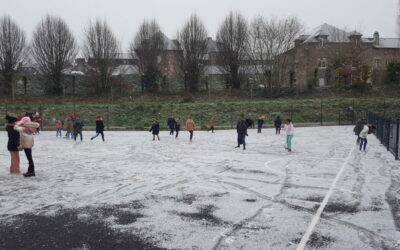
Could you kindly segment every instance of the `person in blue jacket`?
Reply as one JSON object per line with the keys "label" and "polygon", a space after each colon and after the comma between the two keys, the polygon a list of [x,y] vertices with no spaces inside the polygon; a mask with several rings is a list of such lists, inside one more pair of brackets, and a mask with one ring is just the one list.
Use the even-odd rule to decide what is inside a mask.
{"label": "person in blue jacket", "polygon": [[276,129],[276,134],[280,134],[281,129],[282,121],[280,117],[281,116],[277,116],[274,122],[274,125]]}
{"label": "person in blue jacket", "polygon": [[153,136],[153,140],[154,142],[156,135],[159,141],[160,139],[159,134],[160,126],[158,120],[155,119],[153,122],[153,123],[149,131],[150,132],[152,132]]}

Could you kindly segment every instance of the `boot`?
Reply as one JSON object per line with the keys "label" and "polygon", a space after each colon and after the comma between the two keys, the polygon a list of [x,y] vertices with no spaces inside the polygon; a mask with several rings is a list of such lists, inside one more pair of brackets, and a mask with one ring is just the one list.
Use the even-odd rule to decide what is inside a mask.
{"label": "boot", "polygon": [[33,172],[28,172],[22,175],[25,177],[34,177],[35,175],[35,173]]}

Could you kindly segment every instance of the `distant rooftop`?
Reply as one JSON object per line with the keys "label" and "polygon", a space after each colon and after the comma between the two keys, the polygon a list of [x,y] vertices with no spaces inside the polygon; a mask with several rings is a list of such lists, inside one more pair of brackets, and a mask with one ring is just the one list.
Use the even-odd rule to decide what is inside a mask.
{"label": "distant rooftop", "polygon": [[[345,43],[350,42],[349,37],[354,36],[358,36],[362,37],[364,35],[357,31],[347,32],[334,26],[325,23],[311,30],[309,34],[305,35],[305,34],[299,36],[296,40],[301,41],[304,43],[315,43],[320,42],[320,37],[325,36],[328,42],[343,42]],[[379,38],[379,44],[372,45],[377,48],[400,48],[400,38]],[[362,43],[374,43],[374,38],[362,38]],[[378,35],[379,37],[379,33],[375,33]]]}

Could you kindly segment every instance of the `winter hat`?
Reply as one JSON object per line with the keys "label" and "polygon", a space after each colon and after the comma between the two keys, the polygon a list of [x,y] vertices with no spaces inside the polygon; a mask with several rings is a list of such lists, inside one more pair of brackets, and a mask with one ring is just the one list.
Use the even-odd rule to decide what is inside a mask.
{"label": "winter hat", "polygon": [[21,121],[24,116],[21,114],[20,113],[17,117],[17,120],[20,121]]}
{"label": "winter hat", "polygon": [[6,115],[5,120],[6,118],[7,122],[11,124],[16,122],[17,120],[17,118],[15,117],[10,116]]}
{"label": "winter hat", "polygon": [[[23,132],[29,134],[34,134],[34,133],[36,130],[36,128],[27,126],[24,125]],[[26,124],[31,123],[31,119],[28,117],[23,117],[21,121],[22,123]]]}
{"label": "winter hat", "polygon": [[32,121],[31,120],[30,117],[24,117],[20,120],[24,123],[28,123]]}

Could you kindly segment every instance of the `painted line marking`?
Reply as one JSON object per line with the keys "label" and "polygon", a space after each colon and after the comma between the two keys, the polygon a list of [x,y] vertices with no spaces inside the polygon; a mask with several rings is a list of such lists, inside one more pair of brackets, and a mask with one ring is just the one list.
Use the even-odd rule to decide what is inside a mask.
{"label": "painted line marking", "polygon": [[330,188],[319,208],[313,218],[307,229],[300,242],[296,249],[299,250],[304,250],[305,247],[309,239],[313,232],[315,227],[319,221],[323,211],[327,204],[331,196],[332,195],[337,183],[349,162],[351,156],[355,149],[353,148],[350,152],[338,173],[336,177],[332,183]]}

